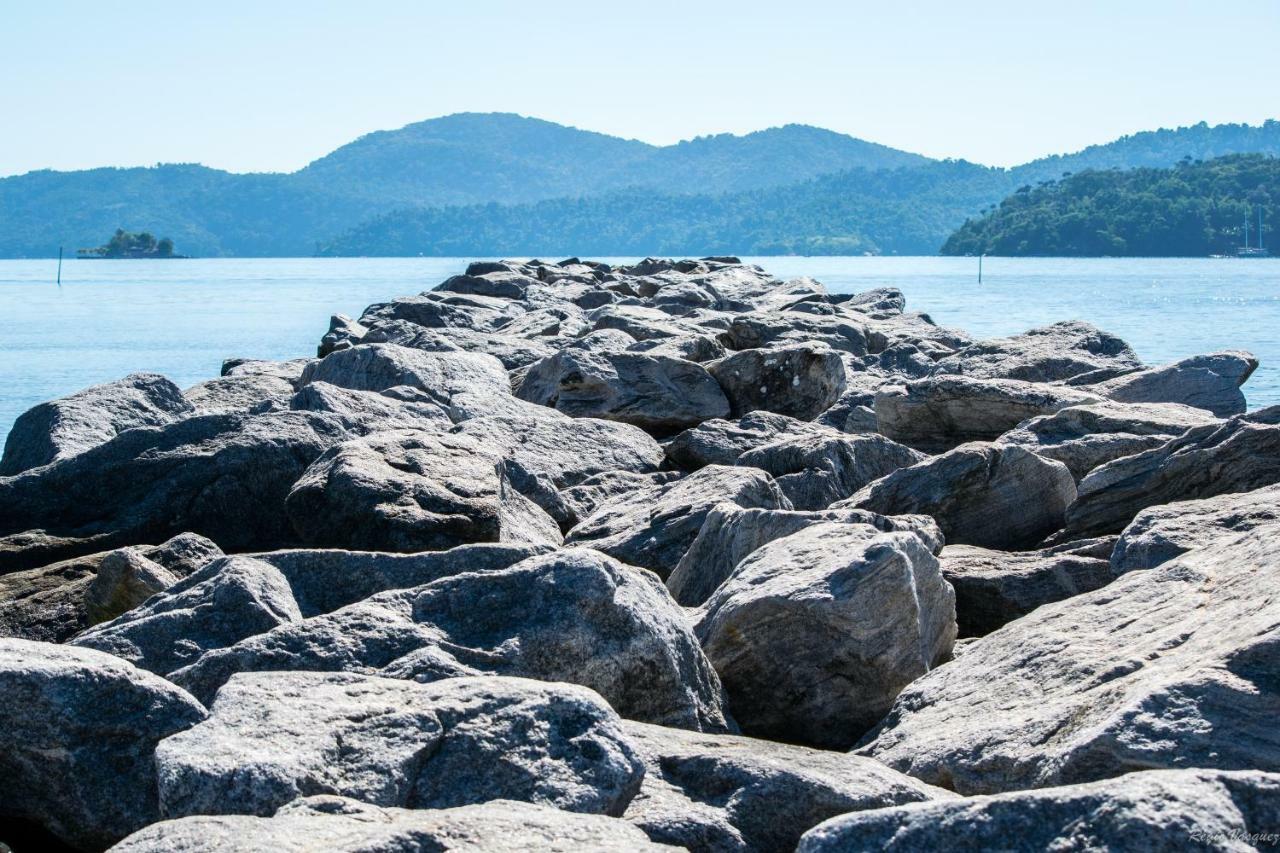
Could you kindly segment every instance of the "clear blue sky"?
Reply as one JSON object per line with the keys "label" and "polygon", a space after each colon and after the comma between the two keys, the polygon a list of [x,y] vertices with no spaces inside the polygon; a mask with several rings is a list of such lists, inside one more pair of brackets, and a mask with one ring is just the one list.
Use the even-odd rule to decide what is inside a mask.
{"label": "clear blue sky", "polygon": [[79,2],[0,0],[0,176],[36,169],[194,161],[235,171],[291,170],[364,133],[458,111],[510,111],[660,144],[718,131],[743,132],[791,122],[814,124],[928,155],[1007,165],[1156,127],[1196,123],[1249,122],[1280,116],[1280,0],[1201,2],[1126,0],[919,2],[763,2],[498,0],[317,2]]}

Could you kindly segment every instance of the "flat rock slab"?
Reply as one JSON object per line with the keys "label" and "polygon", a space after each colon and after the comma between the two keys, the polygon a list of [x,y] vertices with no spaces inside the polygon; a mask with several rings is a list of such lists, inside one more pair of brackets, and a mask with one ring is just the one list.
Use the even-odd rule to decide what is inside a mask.
{"label": "flat rock slab", "polygon": [[510,382],[503,364],[491,355],[463,352],[428,352],[390,344],[367,344],[332,353],[319,361],[308,364],[302,375],[301,386],[319,381],[349,389],[379,392],[398,386],[407,386],[423,390],[436,402],[446,405],[453,394],[466,391],[510,395]]}
{"label": "flat rock slab", "polygon": [[166,818],[203,814],[250,814],[267,816],[299,796],[324,793],[352,797],[381,807],[444,808],[509,798],[587,813],[620,815],[639,787],[644,768],[621,731],[618,717],[596,693],[577,686],[498,677],[462,678],[424,684],[354,674],[290,672],[239,674],[222,687],[206,721],[162,742],[156,752],[160,808]]}
{"label": "flat rock slab", "polygon": [[1229,351],[1196,356],[1165,366],[1136,372],[1103,382],[1089,388],[1114,400],[1133,403],[1175,403],[1206,410],[1221,418],[1246,412],[1246,402],[1241,387],[1258,367],[1258,360],[1248,352]]}
{"label": "flat rock slab", "polygon": [[1141,369],[1143,365],[1131,348],[1122,340],[1087,323],[1072,320],[1034,329],[1017,336],[974,343],[939,361],[934,369],[937,374],[956,374],[989,379],[1016,379],[1031,382],[1058,382],[1089,374],[1101,379]]}

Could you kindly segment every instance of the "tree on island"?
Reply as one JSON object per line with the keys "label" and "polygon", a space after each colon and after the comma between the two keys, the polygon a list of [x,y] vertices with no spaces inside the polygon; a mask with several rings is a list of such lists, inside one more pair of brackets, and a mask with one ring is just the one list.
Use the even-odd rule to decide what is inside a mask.
{"label": "tree on island", "polygon": [[149,232],[132,233],[119,228],[105,245],[96,248],[79,250],[78,254],[83,257],[120,258],[174,258],[174,242],[169,237],[157,238]]}

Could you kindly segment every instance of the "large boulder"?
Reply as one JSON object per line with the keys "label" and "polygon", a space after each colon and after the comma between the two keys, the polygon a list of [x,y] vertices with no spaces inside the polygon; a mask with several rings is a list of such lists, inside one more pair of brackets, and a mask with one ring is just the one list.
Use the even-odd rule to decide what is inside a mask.
{"label": "large boulder", "polygon": [[1140,512],[1121,534],[1110,556],[1110,569],[1117,575],[1137,570],[1154,568],[1184,553],[1211,545],[1214,541],[1263,527],[1275,526],[1280,520],[1280,486],[1271,486],[1250,492],[1227,494],[1199,500],[1183,501],[1151,507]]}
{"label": "large boulder", "polygon": [[458,352],[427,352],[391,344],[368,344],[334,352],[319,361],[308,365],[302,374],[301,385],[319,381],[349,389],[379,392],[398,386],[409,386],[426,392],[434,402],[447,406],[453,394],[466,391],[510,395],[510,382],[503,364],[492,356],[478,353]]}
{"label": "large boulder", "polygon": [[1054,413],[1030,419],[1001,436],[1000,443],[1021,445],[1046,458],[1064,462],[1078,481],[1096,468],[1114,460],[1158,447],[1192,428],[1216,423],[1216,418],[1204,410],[1168,403],[1119,403],[1107,401],[1067,407]]}
{"label": "large boulder", "polygon": [[689,471],[714,464],[733,465],[744,452],[789,437],[804,435],[826,436],[838,432],[833,429],[773,412],[754,411],[736,420],[712,419],[680,433],[664,444],[667,457],[674,466]]}
{"label": "large boulder", "polygon": [[300,538],[309,545],[363,550],[402,551],[441,550],[472,542],[532,542],[560,544],[560,531],[554,520],[511,485],[500,452],[468,436],[399,429],[337,444],[318,458],[294,484],[283,506]]}
{"label": "large boulder", "polygon": [[747,734],[832,748],[848,748],[883,716],[904,686],[949,659],[956,634],[954,592],[941,576],[937,560],[913,533],[883,533],[868,524],[821,523],[767,544],[747,556],[699,610],[696,633],[728,692],[736,720]]}
{"label": "large boulder", "polygon": [[0,639],[0,772],[9,782],[0,803],[0,817],[9,831],[19,820],[43,828],[70,846],[91,851],[104,848],[159,818],[154,752],[157,742],[202,720],[206,711],[184,691],[115,657],[91,650],[15,639]]}
{"label": "large boulder", "polygon": [[1139,850],[1151,853],[1222,850],[1264,850],[1280,836],[1280,774],[1253,772],[1218,772],[1203,770],[1161,770],[1128,774],[1121,779],[990,796],[947,800],[854,813],[832,819],[805,834],[797,853],[844,853],[851,850],[916,851],[925,850]]}
{"label": "large boulder", "polygon": [[102,444],[123,431],[142,426],[161,426],[193,414],[193,407],[183,397],[181,389],[159,374],[135,373],[120,380],[90,387],[71,395],[37,405],[19,416],[8,433],[0,463],[0,476],[11,476],[79,453]]}
{"label": "large boulder", "polygon": [[347,673],[288,672],[236,674],[219,692],[206,721],[164,740],[155,752],[160,808],[165,817],[211,814],[269,815],[301,795],[328,794],[350,797],[382,807],[446,808],[502,799],[531,802],[579,812],[620,815],[637,790],[645,770],[622,732],[619,718],[598,695],[580,686],[497,677],[459,678],[425,684]]}
{"label": "large boulder", "polygon": [[860,356],[866,354],[868,347],[866,326],[862,319],[837,314],[821,315],[795,310],[750,312],[734,316],[728,328],[719,336],[726,345],[736,350],[758,349],[775,346],[824,344],[832,349]]}
{"label": "large boulder", "polygon": [[664,578],[670,574],[693,542],[712,508],[725,501],[745,508],[792,509],[791,504],[771,477],[759,469],[713,465],[678,480],[635,489],[606,502],[568,532],[566,544],[587,546],[608,554],[628,564],[648,568]]}
{"label": "large boulder", "polygon": [[594,475],[578,485],[564,489],[559,493],[558,510],[568,519],[570,528],[591,515],[606,503],[636,491],[674,482],[683,476],[679,471],[662,471],[645,474],[617,471]]}
{"label": "large boulder", "polygon": [[642,828],[653,841],[677,846],[696,853],[735,851],[762,853],[791,853],[804,831],[836,815],[951,797],[947,792],[923,784],[874,761],[852,755],[731,735],[703,734],[626,721],[622,728],[646,765],[646,777],[623,817]]}
{"label": "large boulder", "polygon": [[182,394],[198,415],[226,414],[284,410],[289,408],[289,401],[295,391],[293,382],[272,374],[236,374],[203,381],[185,390]]}
{"label": "large boulder", "polygon": [[1240,389],[1258,366],[1258,361],[1251,353],[1230,351],[1196,356],[1168,365],[1127,374],[1087,388],[1121,402],[1134,403],[1175,403],[1206,410],[1219,417],[1227,417],[1246,412],[1246,400]]}
{"label": "large boulder", "polygon": [[874,406],[879,432],[896,441],[927,452],[941,452],[971,441],[991,441],[1029,418],[1053,413],[1065,407],[1097,402],[1100,398],[1075,389],[1014,380],[981,378],[963,375],[940,375],[912,381],[902,385],[886,385],[876,394]]}
{"label": "large boulder", "polygon": [[1062,525],[1068,507],[1077,494],[1074,479],[1065,464],[1042,458],[1020,447],[973,442],[888,475],[872,483],[833,508],[856,507],[885,515],[928,514],[937,520],[948,543],[977,545],[1002,550],[1029,549]]}
{"label": "large boulder", "polygon": [[1115,460],[1092,471],[1079,483],[1079,495],[1066,514],[1064,540],[1119,532],[1143,509],[1152,506],[1231,493],[1249,491],[1280,482],[1280,406],[1232,418],[1224,423],[1197,427],[1152,450]]}
{"label": "large boulder", "polygon": [[737,418],[757,409],[788,415],[803,420],[812,420],[833,404],[839,398],[845,387],[845,369],[838,352],[822,344],[802,343],[759,349],[753,349],[737,352],[709,364],[707,369],[720,385],[729,401],[732,415]]}
{"label": "large boulder", "polygon": [[413,589],[385,592],[327,614],[307,619],[205,654],[199,661],[170,676],[205,701],[235,672],[297,670],[348,671],[427,681],[464,675],[497,674],[578,683],[596,690],[624,717],[680,727],[717,731],[729,728],[720,681],[703,654],[684,615],[657,578],[587,549],[567,549],[524,561],[510,568],[458,574]]}
{"label": "large boulder", "polygon": [[363,344],[386,343],[429,352],[470,352],[481,353],[496,357],[509,370],[524,367],[555,353],[555,348],[544,342],[511,335],[455,328],[433,329],[398,320],[373,325],[361,339]]}
{"label": "large boulder", "polygon": [[510,300],[476,294],[465,294],[445,292],[428,292],[416,296],[398,297],[387,303],[379,303],[368,306],[359,319],[359,325],[368,328],[395,320],[401,320],[430,328],[457,328],[491,331],[525,312],[525,306]]}
{"label": "large boulder", "polygon": [[1196,767],[1280,771],[1280,743],[1272,721],[1280,706],[1280,598],[1259,592],[1280,585],[1280,528],[1271,526],[1217,541],[1147,571],[1129,572],[1102,589],[1044,606],[968,646],[960,656],[910,685],[860,751],[925,781],[970,794],[1080,783],[1147,769]]}
{"label": "large boulder", "polygon": [[974,343],[937,362],[935,372],[941,374],[958,374],[987,379],[1015,379],[1032,382],[1058,382],[1085,375],[1103,379],[1140,369],[1143,365],[1131,348],[1122,340],[1085,322],[1073,321],[1057,323],[1008,338],[988,340]]}
{"label": "large boulder", "polygon": [[728,416],[729,402],[715,379],[699,364],[668,356],[629,352],[589,351],[567,348],[556,355],[532,365],[519,388],[518,395],[521,399],[554,408],[573,417],[593,417],[633,424],[653,433],[669,433],[695,426],[705,420]]}
{"label": "large boulder", "polygon": [[454,423],[444,408],[431,400],[427,393],[408,386],[399,386],[379,392],[346,389],[320,380],[304,386],[290,397],[288,408],[300,411],[327,412],[361,420],[376,426],[379,430],[392,429],[434,429],[446,432]]}
{"label": "large boulder", "polygon": [[943,576],[955,589],[957,621],[961,637],[983,636],[1043,605],[1101,588],[1113,580],[1107,540],[1091,540],[1030,552],[1004,552],[968,545],[948,545],[938,555]]}
{"label": "large boulder", "polygon": [[866,485],[899,469],[913,465],[925,459],[924,455],[881,435],[804,434],[781,439],[745,452],[739,456],[736,464],[761,469],[773,476],[796,510],[820,510],[849,497]]}
{"label": "large boulder", "polygon": [[321,849],[335,853],[422,850],[483,851],[522,851],[534,844],[541,850],[592,853],[661,853],[671,848],[649,842],[642,831],[626,821],[603,815],[580,814],[546,806],[501,800],[449,809],[413,809],[383,808],[351,799],[321,795],[294,800],[269,818],[239,815],[197,816],[159,822],[134,834],[113,849],[113,853],[170,853],[175,850],[229,853],[259,853],[264,850]]}

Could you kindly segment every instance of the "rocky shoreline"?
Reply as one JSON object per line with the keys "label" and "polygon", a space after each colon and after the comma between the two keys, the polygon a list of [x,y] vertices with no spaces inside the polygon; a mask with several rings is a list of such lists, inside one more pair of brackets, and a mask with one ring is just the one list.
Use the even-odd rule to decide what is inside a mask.
{"label": "rocky shoreline", "polygon": [[611,266],[590,261],[479,262],[427,292],[370,306],[359,319],[335,316],[313,360],[227,360],[220,376],[183,391],[158,374],[137,374],[34,407],[15,422],[0,460],[0,778],[0,840],[17,850],[657,850],[715,851],[1269,849],[1280,835],[1280,406],[1249,412],[1241,389],[1258,361],[1231,350],[1149,367],[1117,337],[1077,321],[983,342],[910,311],[896,289],[833,295],[813,279],[782,281],[730,257]]}

